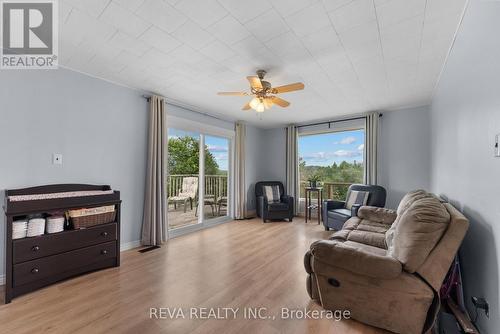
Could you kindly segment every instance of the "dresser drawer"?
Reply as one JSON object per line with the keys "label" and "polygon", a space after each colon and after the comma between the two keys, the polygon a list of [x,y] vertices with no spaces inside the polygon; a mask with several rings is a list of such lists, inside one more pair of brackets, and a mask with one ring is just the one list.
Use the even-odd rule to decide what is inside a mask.
{"label": "dresser drawer", "polygon": [[105,243],[84,248],[56,255],[30,261],[14,265],[13,272],[13,286],[15,287],[49,277],[55,277],[69,271],[101,261],[116,257],[116,251],[117,243],[115,241]]}
{"label": "dresser drawer", "polygon": [[15,264],[47,256],[61,253],[109,241],[117,240],[117,223],[111,223],[85,229],[64,231],[56,234],[49,234],[31,238],[19,239],[13,241],[13,263]]}

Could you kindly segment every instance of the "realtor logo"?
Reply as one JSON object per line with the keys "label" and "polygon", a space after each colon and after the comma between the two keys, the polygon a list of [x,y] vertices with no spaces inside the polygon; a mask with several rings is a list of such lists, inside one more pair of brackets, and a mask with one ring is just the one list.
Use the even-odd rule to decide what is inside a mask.
{"label": "realtor logo", "polygon": [[0,69],[46,69],[57,68],[58,48],[57,4],[56,0],[32,0],[29,2],[18,0],[0,0],[1,16],[2,20],[1,25],[1,58]]}

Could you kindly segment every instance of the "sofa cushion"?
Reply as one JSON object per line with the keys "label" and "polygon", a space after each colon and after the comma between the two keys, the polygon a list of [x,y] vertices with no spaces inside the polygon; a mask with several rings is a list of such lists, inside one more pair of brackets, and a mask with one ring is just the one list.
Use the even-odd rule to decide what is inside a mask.
{"label": "sofa cushion", "polygon": [[[401,274],[401,263],[395,259],[387,255],[385,250],[359,243],[349,241],[345,242],[341,242],[334,240],[321,240],[313,243],[310,248],[315,260],[329,265],[347,270],[354,273],[376,278],[389,279],[394,278]],[[313,266],[315,272],[317,272],[317,262]]]}
{"label": "sofa cushion", "polygon": [[405,270],[411,273],[415,272],[426,259],[429,254],[439,241],[448,226],[450,219],[450,215],[443,204],[435,197],[429,194],[424,195],[420,193],[403,211],[402,215],[398,216],[391,245],[388,250],[388,254],[399,260],[403,265]]}
{"label": "sofa cushion", "polygon": [[387,224],[392,224],[397,217],[396,211],[388,209],[370,206],[362,206],[358,211],[358,217],[372,221]]}
{"label": "sofa cushion", "polygon": [[269,211],[287,211],[288,209],[289,208],[287,203],[283,203],[277,202],[279,203],[269,203],[268,205]]}
{"label": "sofa cushion", "polygon": [[375,247],[382,250],[385,249],[385,235],[384,233],[364,231],[359,230],[355,230],[348,234],[347,240],[353,242],[361,243],[366,245]]}
{"label": "sofa cushion", "polygon": [[391,249],[393,245],[393,240],[396,227],[399,221],[404,213],[416,200],[427,197],[432,196],[424,190],[418,189],[420,190],[415,190],[407,193],[402,199],[399,204],[396,212],[397,216],[394,222],[387,232],[386,235],[386,248]]}

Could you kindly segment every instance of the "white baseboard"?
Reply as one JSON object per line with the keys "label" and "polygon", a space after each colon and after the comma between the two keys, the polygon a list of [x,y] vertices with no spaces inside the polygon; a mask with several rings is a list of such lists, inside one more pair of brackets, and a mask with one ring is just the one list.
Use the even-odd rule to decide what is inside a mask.
{"label": "white baseboard", "polygon": [[135,240],[137,241],[133,241],[125,243],[121,243],[120,247],[120,251],[122,252],[128,250],[142,246],[140,240]]}

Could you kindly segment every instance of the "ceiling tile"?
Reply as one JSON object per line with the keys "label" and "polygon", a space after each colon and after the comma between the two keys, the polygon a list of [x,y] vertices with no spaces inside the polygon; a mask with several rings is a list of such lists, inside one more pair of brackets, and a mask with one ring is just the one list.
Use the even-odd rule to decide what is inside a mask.
{"label": "ceiling tile", "polygon": [[111,1],[115,2],[121,6],[133,12],[134,12],[143,4],[145,0],[113,0]]}
{"label": "ceiling tile", "polygon": [[311,6],[307,7],[300,11],[285,18],[286,22],[295,33],[300,37],[313,33],[326,27],[331,25],[330,19],[327,14],[324,10],[323,4],[319,2]]}
{"label": "ceiling tile", "polygon": [[272,7],[270,3],[266,0],[239,1],[231,0],[218,0],[220,4],[226,8],[233,16],[241,22],[244,23],[252,19],[269,11]]}
{"label": "ceiling tile", "polygon": [[86,40],[92,40],[97,43],[109,39],[117,30],[113,27],[96,19],[88,14],[74,8],[69,15],[65,23],[62,25],[60,37],[63,40],[70,42],[75,45],[79,45]]}
{"label": "ceiling tile", "polygon": [[250,36],[250,32],[239,22],[231,15],[227,15],[226,17],[210,26],[207,30],[216,37],[216,38],[229,45],[231,45],[246,38]]}
{"label": "ceiling tile", "polygon": [[314,33],[302,37],[302,41],[305,46],[313,55],[323,50],[339,45],[340,41],[337,34],[331,26],[328,26]]}
{"label": "ceiling tile", "polygon": [[146,20],[169,33],[174,31],[187,21],[187,18],[173,7],[163,1],[153,0],[145,0],[145,2],[137,9],[136,14]]}
{"label": "ceiling tile", "polygon": [[414,17],[423,14],[425,9],[426,4],[426,0],[407,0],[403,1],[397,0],[393,0],[391,1],[385,2],[376,7],[377,14],[379,23],[381,27],[389,26]]}
{"label": "ceiling tile", "polygon": [[260,16],[246,23],[245,22],[245,26],[255,37],[261,41],[267,41],[290,30],[279,14],[275,10],[271,10]]}
{"label": "ceiling tile", "polygon": [[118,5],[113,2],[111,2],[106,8],[100,17],[100,19],[105,21],[109,24],[112,25],[126,33],[134,37],[137,37],[146,31],[151,25],[151,24],[138,17],[131,12],[124,8]]}
{"label": "ceiling tile", "polygon": [[216,62],[222,62],[226,59],[231,57],[235,55],[235,52],[230,48],[223,43],[217,40],[215,40],[200,50],[200,52]]}
{"label": "ceiling tile", "polygon": [[109,44],[116,47],[129,52],[139,57],[145,54],[151,47],[145,43],[126,34],[121,32],[117,32],[109,41]]}
{"label": "ceiling tile", "polygon": [[171,34],[180,41],[182,41],[194,49],[199,49],[203,47],[209,43],[214,39],[209,33],[201,28],[192,21],[188,20]]}
{"label": "ceiling tile", "polygon": [[326,11],[332,11],[344,6],[354,1],[355,0],[321,0],[323,3],[325,7]]}
{"label": "ceiling tile", "polygon": [[374,6],[372,0],[355,0],[347,4],[330,12],[329,13],[334,26],[339,32],[345,30],[351,29],[355,27],[366,23],[375,20],[376,18]]}
{"label": "ceiling tile", "polygon": [[180,0],[175,6],[178,10],[188,17],[200,26],[205,28],[214,23],[218,21],[229,13],[215,0]]}
{"label": "ceiling tile", "polygon": [[94,17],[98,17],[103,11],[110,2],[112,0],[63,0],[66,2],[70,4],[76,8]]}
{"label": "ceiling tile", "polygon": [[158,66],[167,67],[171,65],[177,60],[176,58],[171,56],[171,54],[168,55],[153,47],[153,48],[149,49],[140,59],[140,62],[147,65],[153,65]]}
{"label": "ceiling tile", "polygon": [[308,7],[317,2],[317,0],[269,0],[273,7],[279,12],[281,16],[285,17],[289,15],[293,14],[307,7]]}
{"label": "ceiling tile", "polygon": [[181,61],[187,64],[191,64],[196,63],[204,59],[206,57],[200,53],[201,52],[195,50],[189,46],[185,44],[182,45],[171,52],[169,53],[169,57],[171,57],[177,60],[177,61]]}
{"label": "ceiling tile", "polygon": [[153,26],[145,32],[139,39],[143,41],[149,45],[156,48],[164,53],[168,53],[173,50],[182,45],[183,44],[167,33]]}

